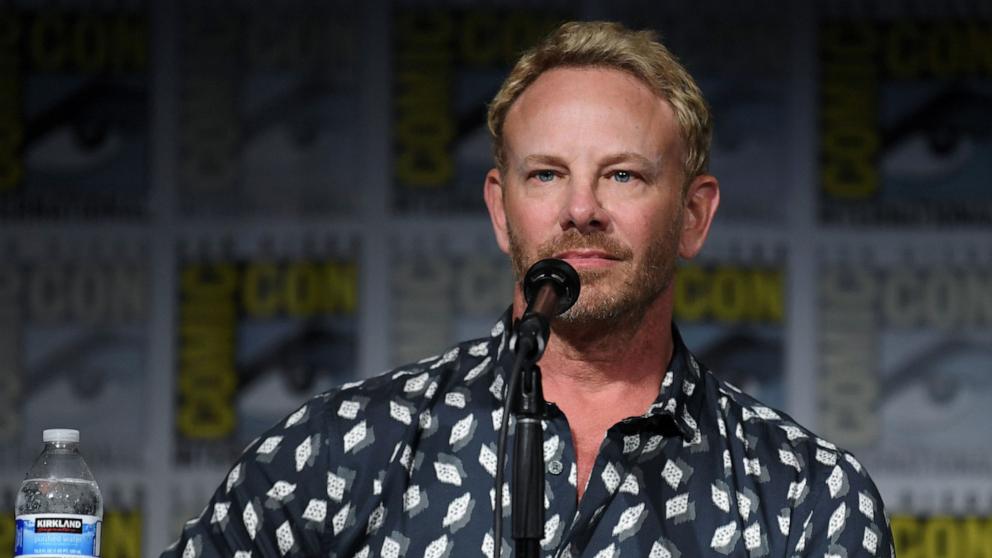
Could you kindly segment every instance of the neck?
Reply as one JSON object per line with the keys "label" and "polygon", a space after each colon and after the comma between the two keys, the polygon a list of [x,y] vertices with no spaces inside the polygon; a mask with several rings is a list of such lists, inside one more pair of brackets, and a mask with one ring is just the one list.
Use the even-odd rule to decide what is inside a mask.
{"label": "neck", "polygon": [[[672,305],[672,288],[668,287],[640,315],[625,317],[606,323],[555,323],[544,355],[540,363],[545,391],[549,401],[555,400],[556,393],[566,392],[575,395],[617,394],[638,392],[652,400],[656,396],[673,351],[671,327]],[[526,308],[521,292],[516,292],[513,315],[518,318]]]}

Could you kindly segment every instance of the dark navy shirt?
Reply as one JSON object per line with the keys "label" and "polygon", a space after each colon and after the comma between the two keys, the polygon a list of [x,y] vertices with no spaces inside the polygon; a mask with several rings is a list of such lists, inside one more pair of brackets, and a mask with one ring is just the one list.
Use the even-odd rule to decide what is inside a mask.
{"label": "dark navy shirt", "polygon": [[[364,381],[342,386],[312,399],[252,443],[231,470],[199,518],[190,521],[164,557],[264,556],[401,557],[493,556],[492,518],[497,435],[509,367],[509,312],[493,327],[490,338],[462,343],[442,354]],[[857,459],[708,372],[686,349],[673,326],[674,352],[657,399],[643,415],[627,418],[608,429],[581,501],[577,501],[575,451],[567,419],[553,403],[548,403],[544,435],[546,498],[544,552],[551,557],[827,556],[893,556],[891,535],[877,489]],[[504,556],[512,556],[508,519],[502,536]],[[509,515],[510,496],[506,483],[503,488],[504,517]]]}

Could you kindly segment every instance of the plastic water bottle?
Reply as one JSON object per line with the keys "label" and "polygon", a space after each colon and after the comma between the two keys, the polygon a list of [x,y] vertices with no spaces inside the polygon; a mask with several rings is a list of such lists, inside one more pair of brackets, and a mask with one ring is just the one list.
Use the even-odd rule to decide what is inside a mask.
{"label": "plastic water bottle", "polygon": [[47,556],[100,557],[100,536],[103,511],[103,501],[98,487],[79,450],[79,431],[70,429],[50,429],[43,432],[44,449],[28,472],[17,494],[15,517],[16,527],[14,557]]}

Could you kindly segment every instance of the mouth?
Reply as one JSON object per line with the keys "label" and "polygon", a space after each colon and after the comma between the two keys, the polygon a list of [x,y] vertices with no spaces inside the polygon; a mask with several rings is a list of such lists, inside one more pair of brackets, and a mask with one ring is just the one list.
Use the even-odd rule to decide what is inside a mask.
{"label": "mouth", "polygon": [[609,267],[617,263],[620,259],[606,251],[591,249],[593,250],[571,250],[558,253],[553,255],[554,258],[561,259],[565,261],[577,269],[592,269]]}

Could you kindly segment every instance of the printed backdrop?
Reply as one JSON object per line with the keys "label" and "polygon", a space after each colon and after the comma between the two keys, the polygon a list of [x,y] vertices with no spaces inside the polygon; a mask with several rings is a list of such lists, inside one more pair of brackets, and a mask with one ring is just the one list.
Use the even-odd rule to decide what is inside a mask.
{"label": "printed backdrop", "polygon": [[722,203],[712,237],[699,258],[679,265],[675,318],[690,347],[719,374],[852,451],[869,467],[888,503],[900,557],[984,556],[992,543],[992,187],[992,10],[987,2],[920,3],[908,0],[793,2],[783,0],[634,2],[308,1],[273,2],[10,1],[0,9],[0,448],[0,555],[12,545],[13,498],[47,427],[75,427],[105,497],[104,556],[115,558],[155,557],[200,510],[242,447],[313,393],[437,353],[456,340],[484,334],[510,302],[513,279],[485,216],[480,185],[491,163],[485,108],[519,52],[566,18],[613,19],[657,31],[697,78],[716,116],[711,169],[722,182]]}

